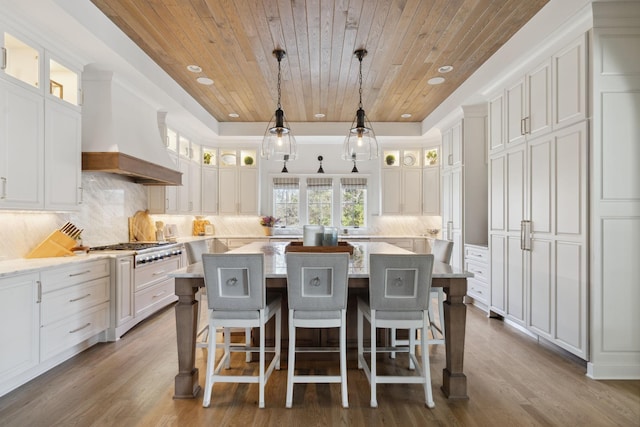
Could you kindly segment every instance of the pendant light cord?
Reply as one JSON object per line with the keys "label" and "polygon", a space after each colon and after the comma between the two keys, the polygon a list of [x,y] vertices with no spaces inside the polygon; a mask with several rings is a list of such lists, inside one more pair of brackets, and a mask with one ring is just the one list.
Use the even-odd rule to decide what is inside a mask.
{"label": "pendant light cord", "polygon": [[277,108],[281,110],[281,58],[282,57],[278,56],[278,72],[277,89],[278,97],[277,104]]}
{"label": "pendant light cord", "polygon": [[359,107],[361,110],[363,106],[362,101],[362,92],[363,94],[362,87],[362,57],[363,56],[359,55]]}

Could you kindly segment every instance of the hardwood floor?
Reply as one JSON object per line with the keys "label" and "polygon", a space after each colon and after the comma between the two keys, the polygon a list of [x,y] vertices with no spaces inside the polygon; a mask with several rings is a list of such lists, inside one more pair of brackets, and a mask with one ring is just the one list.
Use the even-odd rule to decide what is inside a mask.
{"label": "hardwood floor", "polygon": [[[266,409],[257,408],[258,389],[256,384],[219,384],[214,387],[211,408],[202,408],[202,394],[196,400],[176,400],[172,398],[174,377],[177,372],[174,310],[170,307],[132,330],[116,343],[103,343],[95,346],[0,399],[0,426],[192,426],[205,425],[228,426],[302,425],[306,427],[336,425],[373,426],[406,426],[427,425],[466,426],[640,426],[640,381],[594,381],[586,377],[584,363],[537,342],[499,320],[487,318],[480,310],[472,307],[468,309],[465,366],[470,400],[448,402],[440,390],[444,356],[444,346],[431,346],[430,353],[435,409],[425,408],[421,387],[417,385],[378,385],[378,409],[369,408],[369,388],[364,374],[356,369],[355,360],[349,363],[349,409],[341,408],[339,384],[299,384],[294,390],[294,408],[285,410],[286,364],[270,378],[266,391]],[[407,359],[400,356],[394,363],[386,357],[379,359],[388,370],[403,370]],[[202,386],[207,352],[198,348],[196,365],[200,370],[200,381]],[[337,363],[308,363],[308,369],[337,370]],[[235,354],[233,362],[234,369],[247,369],[242,354]]]}

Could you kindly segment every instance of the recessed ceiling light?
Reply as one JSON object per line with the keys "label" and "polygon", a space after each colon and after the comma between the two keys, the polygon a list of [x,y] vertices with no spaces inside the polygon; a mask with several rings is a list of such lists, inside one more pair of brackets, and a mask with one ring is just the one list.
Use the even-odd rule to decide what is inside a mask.
{"label": "recessed ceiling light", "polygon": [[188,71],[195,73],[199,73],[202,72],[202,68],[200,66],[196,65],[188,65],[187,67]]}
{"label": "recessed ceiling light", "polygon": [[429,79],[427,83],[430,85],[438,85],[444,82],[446,80],[442,77],[436,77]]}
{"label": "recessed ceiling light", "polygon": [[405,113],[401,115],[401,118],[410,118],[412,115],[413,114]]}
{"label": "recessed ceiling light", "polygon": [[199,77],[195,80],[199,83],[203,85],[213,85],[214,81],[212,79],[205,77]]}
{"label": "recessed ceiling light", "polygon": [[438,72],[443,73],[447,73],[452,71],[453,70],[453,66],[449,65],[445,65],[438,68]]}
{"label": "recessed ceiling light", "polygon": [[235,113],[229,113],[228,116],[232,118],[239,118],[239,114]]}
{"label": "recessed ceiling light", "polygon": [[314,117],[317,118],[324,118],[325,116],[325,114],[321,113],[318,113],[314,114]]}

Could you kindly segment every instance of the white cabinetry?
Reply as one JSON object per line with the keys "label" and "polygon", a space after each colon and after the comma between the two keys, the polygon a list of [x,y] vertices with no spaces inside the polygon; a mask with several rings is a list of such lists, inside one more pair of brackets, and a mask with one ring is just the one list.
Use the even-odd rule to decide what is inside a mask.
{"label": "white cabinetry", "polygon": [[586,55],[586,36],[582,35],[552,56],[544,60],[489,101],[489,146],[492,153],[524,142],[526,138],[536,137],[583,120],[587,117],[586,70],[587,66]]}
{"label": "white cabinetry", "polygon": [[462,106],[463,117],[443,131],[442,195],[442,204],[443,238],[454,242],[451,264],[458,268],[464,268],[464,244],[487,245],[487,175],[486,152],[486,125],[487,105],[478,106]]}
{"label": "white cabinetry", "polygon": [[1,31],[0,40],[3,54],[0,75],[0,208],[11,209],[21,209],[76,210],[81,201],[81,145],[80,70],[62,64],[54,55],[33,43],[27,42],[28,38]]}
{"label": "white cabinetry", "polygon": [[403,150],[384,150],[383,155],[382,180],[382,213],[386,215],[422,215],[422,170],[421,165],[422,149],[405,149]]}
{"label": "white cabinetry", "polygon": [[219,166],[219,203],[218,208],[220,215],[258,215],[258,171],[256,154],[256,150],[242,150],[220,149]]}
{"label": "white cabinetry", "polygon": [[85,348],[73,348],[109,328],[110,274],[109,263],[106,259],[71,265],[41,272],[42,291],[41,310],[40,356],[43,361],[70,350],[74,355]]}
{"label": "white cabinetry", "polygon": [[488,250],[486,246],[466,245],[465,246],[465,270],[474,274],[474,277],[467,280],[468,284],[468,296],[473,298],[474,304],[479,306],[486,311],[489,305],[489,276],[490,278],[489,269]]}
{"label": "white cabinetry", "polygon": [[0,279],[0,340],[3,344],[0,348],[0,395],[30,378],[20,381],[19,376],[39,364],[39,336],[40,310],[39,297],[40,285],[38,273],[9,276]]}
{"label": "white cabinetry", "polygon": [[202,213],[205,215],[216,215],[218,212],[218,174],[217,153],[217,149],[213,148],[207,148],[203,147],[202,183]]}
{"label": "white cabinetry", "polygon": [[587,124],[582,122],[553,133],[529,140],[522,146],[491,157],[491,204],[490,239],[491,261],[491,310],[521,325],[586,360],[587,260],[586,214],[587,210]]}
{"label": "white cabinetry", "polygon": [[113,300],[111,306],[111,326],[108,332],[108,340],[115,341],[127,331],[136,324],[135,320],[134,305],[134,278],[133,274],[134,264],[134,260],[132,255],[120,257],[112,259],[112,290],[111,294]]}
{"label": "white cabinetry", "polygon": [[42,209],[44,205],[44,121],[43,96],[35,91],[15,85],[0,79],[0,209]]}
{"label": "white cabinetry", "polygon": [[45,99],[45,178],[44,182],[45,198],[45,208],[52,210],[77,210],[83,196],[81,185],[81,112],[79,107],[64,105],[62,101],[51,99]]}
{"label": "white cabinetry", "polygon": [[422,173],[422,214],[425,215],[437,216],[441,215],[440,206],[440,201],[441,197],[440,182],[439,149],[436,147],[424,148],[423,164],[424,166]]}

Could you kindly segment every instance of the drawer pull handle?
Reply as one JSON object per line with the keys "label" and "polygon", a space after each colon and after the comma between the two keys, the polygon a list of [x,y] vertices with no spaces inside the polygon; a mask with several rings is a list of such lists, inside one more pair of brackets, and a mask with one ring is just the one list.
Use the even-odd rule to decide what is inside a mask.
{"label": "drawer pull handle", "polygon": [[153,298],[156,298],[161,296],[167,292],[165,291],[163,291],[157,294],[153,295]]}
{"label": "drawer pull handle", "polygon": [[160,271],[153,273],[154,276],[163,275],[166,273],[163,269],[162,271]]}
{"label": "drawer pull handle", "polygon": [[84,296],[69,300],[69,302],[76,302],[80,300],[84,299],[91,296],[90,292],[89,294],[84,295]]}
{"label": "drawer pull handle", "polygon": [[78,328],[71,331],[68,332],[70,333],[75,333],[87,328],[88,327],[92,324],[90,322]]}
{"label": "drawer pull handle", "polygon": [[91,270],[87,270],[82,272],[77,273],[69,274],[69,277],[73,277],[82,275],[87,274],[91,272]]}

